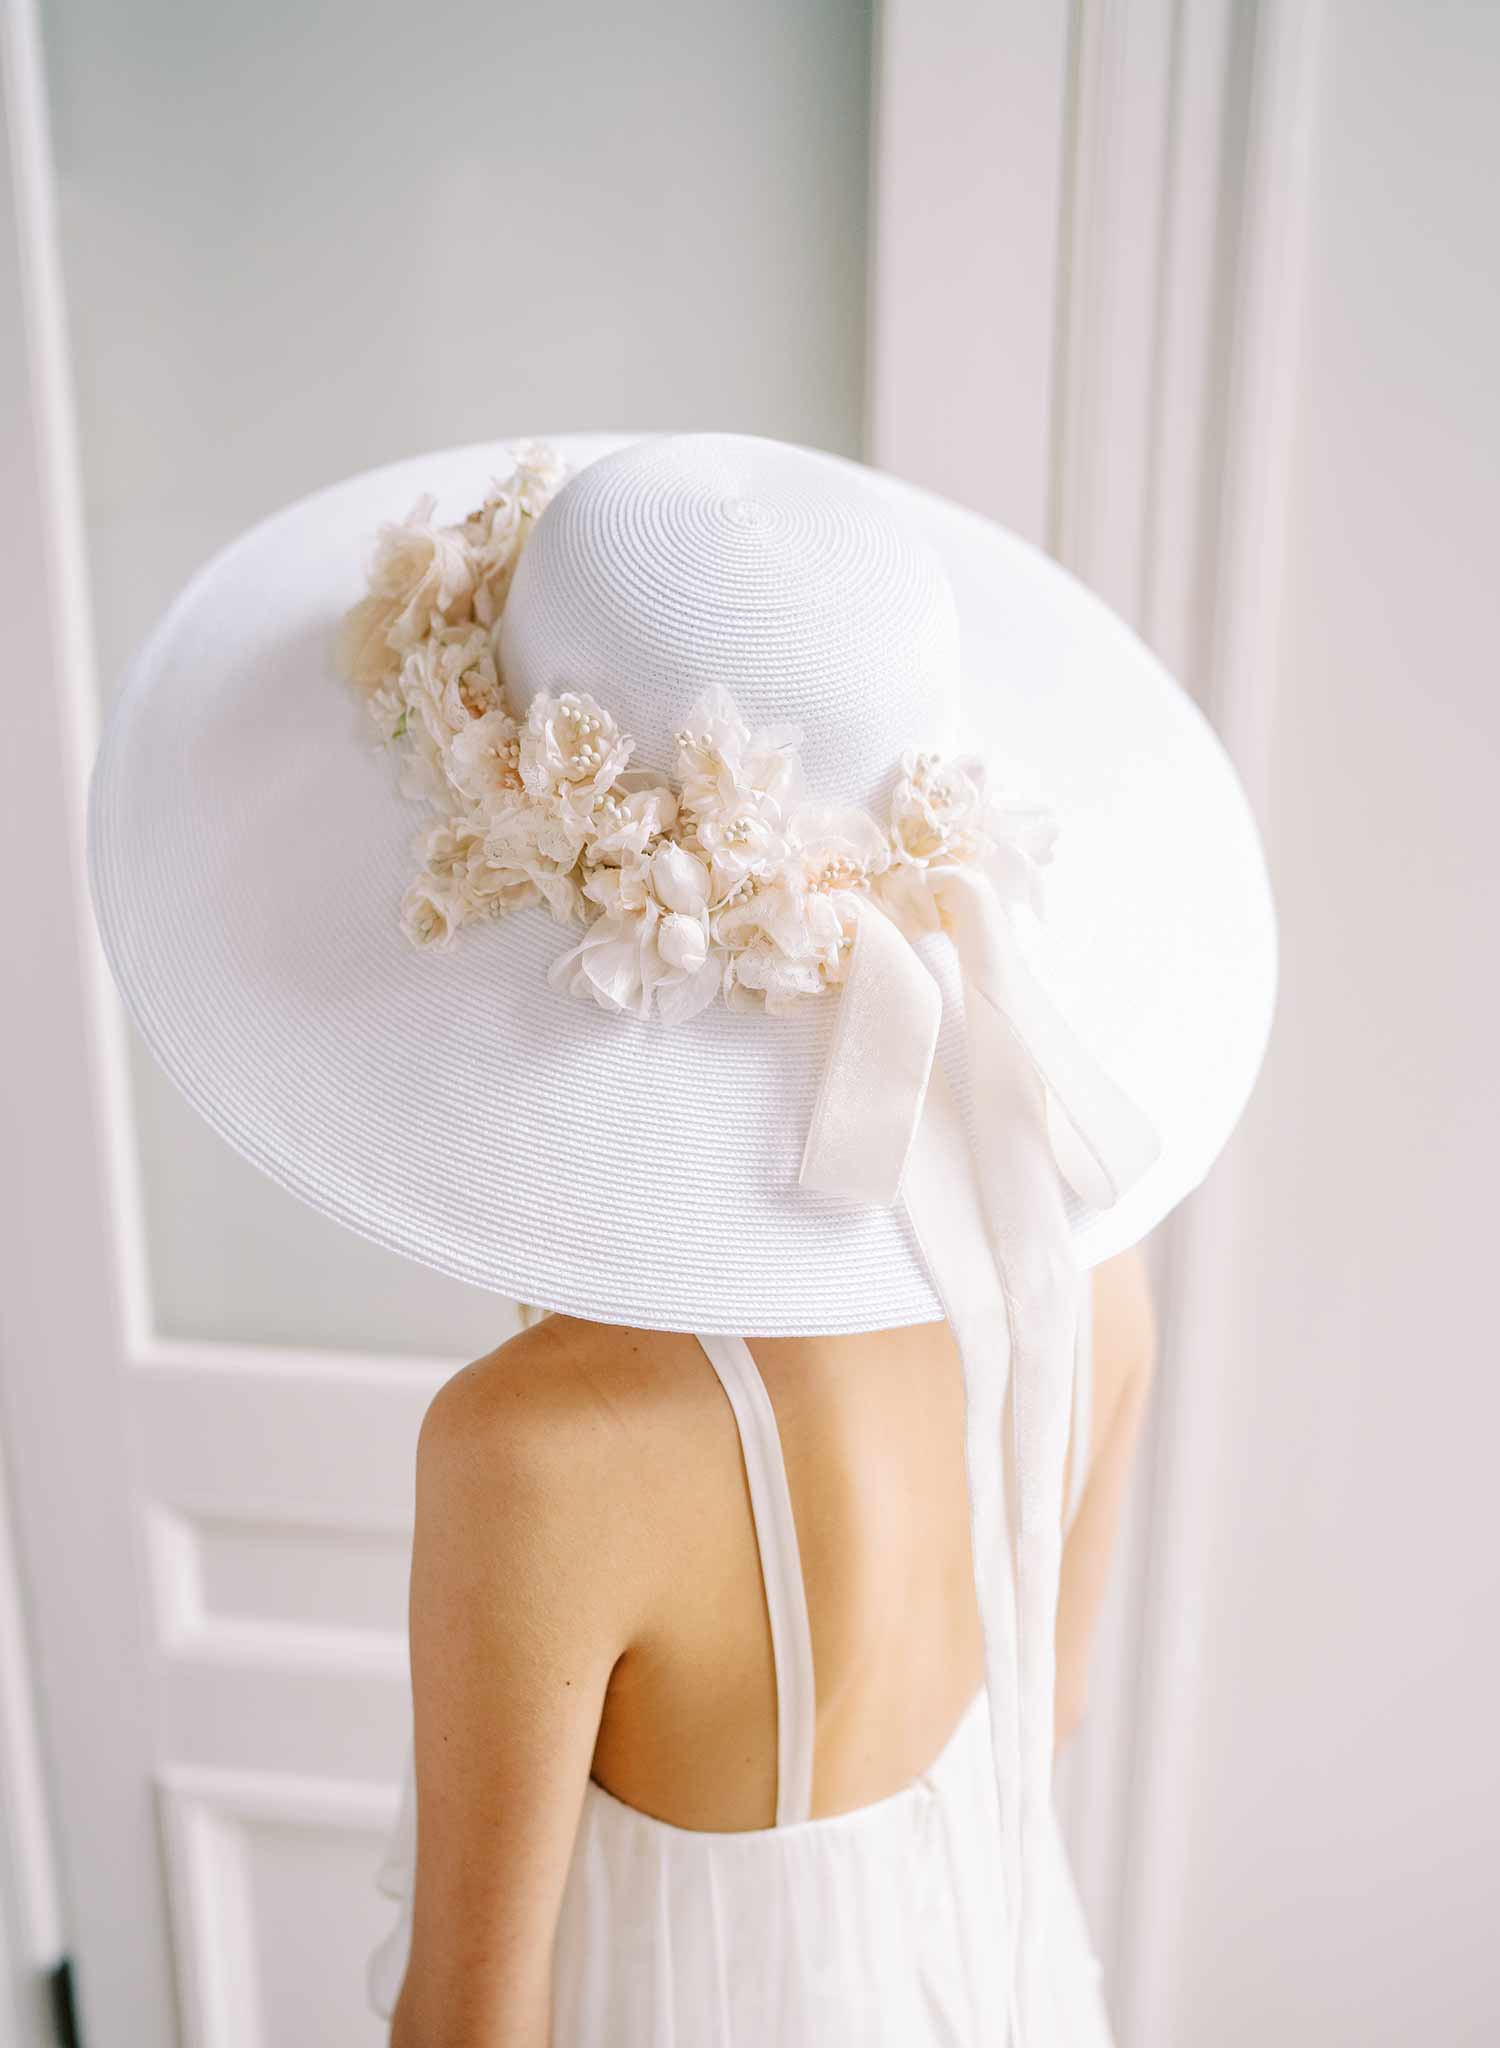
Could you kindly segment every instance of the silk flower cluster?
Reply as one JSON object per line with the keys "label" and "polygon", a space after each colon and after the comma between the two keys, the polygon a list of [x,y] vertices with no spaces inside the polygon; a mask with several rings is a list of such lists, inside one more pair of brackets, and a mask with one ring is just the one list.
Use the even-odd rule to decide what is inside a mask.
{"label": "silk flower cluster", "polygon": [[983,759],[914,748],[902,756],[884,824],[865,808],[824,804],[808,791],[799,757],[803,729],[790,723],[751,731],[722,686],[705,691],[676,735],[676,780],[630,766],[636,743],[594,697],[582,691],[538,692],[518,716],[497,662],[496,633],[518,558],[566,472],[542,443],[512,447],[512,470],[463,521],[437,524],[433,498],[420,499],[406,521],[380,529],[368,575],[368,593],[342,620],[335,656],[399,764],[399,789],[432,813],[413,844],[420,868],[399,909],[403,931],[418,946],[447,947],[464,927],[533,905],[583,934],[549,969],[554,986],[610,1008],[681,1023],[721,996],[732,1007],[781,1011],[840,984],[847,970],[862,898],[872,898],[908,931],[934,924],[928,872],[961,863],[984,871],[1008,908],[1035,912],[1056,829],[1045,804],[992,792]]}

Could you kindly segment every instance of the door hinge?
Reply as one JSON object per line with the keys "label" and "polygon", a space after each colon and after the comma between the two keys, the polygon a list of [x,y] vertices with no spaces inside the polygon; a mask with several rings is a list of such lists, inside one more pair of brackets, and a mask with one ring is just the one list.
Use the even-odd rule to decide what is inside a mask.
{"label": "door hinge", "polygon": [[71,1959],[64,1956],[49,1974],[49,1990],[54,2036],[59,2048],[83,2048],[75,2002]]}

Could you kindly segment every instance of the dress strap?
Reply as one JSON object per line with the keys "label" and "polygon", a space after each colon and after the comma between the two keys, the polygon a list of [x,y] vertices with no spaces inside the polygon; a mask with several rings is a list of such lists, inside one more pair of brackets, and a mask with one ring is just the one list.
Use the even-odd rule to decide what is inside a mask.
{"label": "dress strap", "polygon": [[780,1436],[769,1394],[746,1341],[735,1335],[699,1335],[698,1339],[731,1402],[742,1446],[771,1632],[777,1699],[777,1827],[799,1822],[810,1817],[815,1729],[815,1688],[811,1635],[796,1531]]}

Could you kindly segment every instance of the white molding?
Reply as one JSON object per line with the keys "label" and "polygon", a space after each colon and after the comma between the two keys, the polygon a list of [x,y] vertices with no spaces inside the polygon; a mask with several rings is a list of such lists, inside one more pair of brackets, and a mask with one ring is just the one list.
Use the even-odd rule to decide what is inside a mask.
{"label": "white molding", "polygon": [[1168,204],[1173,128],[1175,7],[1172,0],[1077,0],[1073,10],[1072,79],[1059,277],[1047,543],[1050,551],[1138,627],[1143,623],[1151,537],[1149,512],[1155,468],[1156,396],[1161,300],[1171,256]]}
{"label": "white molding", "polygon": [[12,1967],[36,1975],[53,1969],[66,1948],[52,1846],[49,1806],[33,1697],[32,1660],[13,1545],[6,1459],[0,1454],[0,1828],[0,1883],[14,1912],[7,1915],[23,1947],[9,1958]]}
{"label": "white molding", "polygon": [[391,1784],[322,1776],[178,1766],[160,1773],[157,1781],[166,1803],[176,1810],[204,1809],[241,1822],[262,1822],[367,1831],[382,1836],[396,1824],[400,1790]]}
{"label": "white molding", "polygon": [[[1231,168],[1237,204],[1224,342],[1225,396],[1217,464],[1220,473],[1203,621],[1208,707],[1240,770],[1253,806],[1264,815],[1286,539],[1284,526],[1316,115],[1321,8],[1316,0],[1257,0],[1237,20],[1243,126],[1227,105],[1222,126],[1237,155]],[[1135,1808],[1121,1893],[1124,1916],[1116,2005],[1122,2048],[1155,2048],[1183,2040],[1179,2004],[1183,1965],[1178,1934],[1187,1884],[1206,1619],[1216,1594],[1211,1564],[1195,1537],[1210,1524],[1221,1462],[1229,1453],[1214,1334],[1247,1238],[1233,1147],[1215,1174],[1172,1221],[1166,1351],[1153,1461],[1149,1596],[1143,1633]]]}
{"label": "white molding", "polygon": [[1246,163],[1224,442],[1225,489],[1220,530],[1213,616],[1212,715],[1258,808],[1268,801],[1269,752],[1287,551],[1286,516],[1289,503],[1298,372],[1303,342],[1309,211],[1315,157],[1322,0],[1259,0],[1245,156]]}
{"label": "white molding", "polygon": [[[1298,334],[1303,210],[1309,166],[1317,9],[1282,0],[1077,0],[1075,114],[1061,305],[1051,542],[1058,555],[1136,625],[1215,719],[1258,808],[1263,802],[1281,560],[1280,529]],[[1213,1591],[1194,1547],[1221,1432],[1212,1364],[1213,1307],[1235,1254],[1233,1156],[1165,1227],[1153,1251],[1165,1346],[1158,1388],[1095,1659],[1094,1703],[1066,1777],[1071,1838],[1122,2048],[1151,2048],[1172,2041],[1179,1923],[1192,1786],[1191,1745],[1199,1698],[1201,1619]]]}
{"label": "white molding", "polygon": [[[410,1673],[406,1630],[292,1620],[278,1616],[215,1613],[205,1598],[200,1542],[205,1518],[188,1517],[152,1501],[145,1507],[147,1552],[160,1648],[171,1659],[224,1669],[248,1667],[291,1674],[360,1677],[405,1683]],[[392,1527],[372,1521],[368,1523],[331,1522],[323,1526],[333,1532],[405,1533],[399,1525]],[[267,1518],[263,1527],[286,1527],[287,1523]]]}
{"label": "white molding", "polygon": [[163,1772],[158,1783],[183,2009],[185,2048],[270,2048],[260,2013],[252,1906],[243,1854],[247,1829],[268,1824],[360,1831],[379,1839],[394,1827],[400,1802],[397,1788],[365,1782],[186,1767]]}
{"label": "white molding", "polygon": [[[1075,0],[1059,278],[1048,536],[1051,551],[1131,622],[1200,699],[1209,694],[1204,633],[1214,584],[1214,521],[1204,513],[1217,482],[1224,424],[1218,376],[1226,277],[1234,258],[1223,228],[1235,161],[1225,99],[1236,0]],[[1070,1849],[1112,2010],[1129,2006],[1140,1927],[1132,1899],[1134,1846],[1144,1823],[1138,1764],[1151,1697],[1150,1593],[1162,1537],[1155,1483],[1163,1401],[1154,1404],[1124,1514],[1111,1583],[1093,1650],[1089,1709],[1058,1782]],[[1154,1286],[1166,1325],[1171,1326],[1172,1224],[1151,1247]],[[1151,2040],[1123,2026],[1121,2042]]]}
{"label": "white molding", "polygon": [[232,1369],[205,1367],[197,1354],[169,1366],[136,1367],[126,1382],[138,1462],[137,1478],[146,1499],[193,1519],[298,1524],[317,1529],[404,1533],[411,1525],[414,1448],[423,1414],[437,1383],[423,1374],[359,1370],[298,1374],[284,1370],[285,1354],[260,1362],[249,1351]]}
{"label": "white molding", "polygon": [[132,1372],[168,1383],[175,1377],[239,1378],[247,1381],[358,1389],[429,1399],[466,1361],[462,1360],[312,1348],[303,1349],[269,1344],[237,1344],[191,1339],[172,1339],[148,1332],[134,1342],[127,1363]]}
{"label": "white molding", "polygon": [[[887,0],[878,49],[869,456],[1037,537],[1130,620],[1217,722],[1256,803],[1262,800],[1280,573],[1280,532],[1299,319],[1300,254],[1318,7],[1293,0],[1074,0],[1062,10],[977,9],[961,0]],[[1217,1427],[1215,1389],[1204,1362],[1213,1299],[1233,1254],[1233,1157],[1163,1230],[1154,1249],[1164,1360],[1094,1660],[1090,1710],[1059,1776],[1059,1796],[1123,2048],[1157,2048],[1169,2039],[1195,1687],[1197,1619],[1211,1594],[1191,1547]],[[951,390],[952,322],[981,337],[991,377]],[[1017,142],[1004,123],[1019,78],[1038,101]],[[1001,298],[1017,328],[1003,349],[990,345]],[[1003,490],[989,472],[998,455],[1013,465]],[[957,76],[958,102],[943,109],[941,84]],[[993,122],[975,121],[976,92],[994,107]]]}
{"label": "white molding", "polygon": [[1215,587],[1215,510],[1224,433],[1222,354],[1235,255],[1237,144],[1227,78],[1234,61],[1235,26],[1250,0],[1074,0],[1074,72],[1059,288],[1048,545],[1051,552],[1132,623],[1192,694],[1206,695],[1209,653],[1203,634]]}
{"label": "white molding", "polygon": [[[28,980],[7,990],[7,1058],[0,1070],[0,1119],[13,1148],[0,1188],[0,1344],[17,1540],[30,1607],[43,1748],[58,1827],[57,1852],[84,2027],[95,2046],[174,2039],[174,2009],[158,1848],[141,1787],[151,1769],[153,1679],[135,1552],[122,1370],[129,1330],[143,1321],[140,1209],[130,1162],[122,1037],[93,934],[83,856],[85,793],[96,720],[85,537],[38,17],[33,0],[0,0],[6,148],[0,166],[0,429],[15,512],[0,566],[0,599],[8,625],[7,746],[27,771],[12,778],[0,816],[0,850],[10,874],[30,873],[46,848],[47,888],[17,891],[4,969]],[[99,1740],[100,1702],[109,1701],[111,1739]],[[121,1886],[130,1887],[130,1914],[120,1914]]]}
{"label": "white molding", "polygon": [[55,708],[54,747],[62,782],[12,793],[23,819],[56,797],[47,822],[54,841],[62,824],[71,858],[67,904],[76,925],[81,957],[78,968],[97,1091],[92,1105],[111,1206],[110,1269],[126,1331],[144,1330],[148,1320],[144,1211],[130,1126],[127,1043],[123,1014],[95,932],[83,854],[89,779],[98,738],[99,708],[86,521],[72,379],[72,364],[54,190],[46,81],[37,0],[0,0],[4,47],[4,109],[9,148],[9,204],[16,241],[16,352],[7,346],[6,441],[29,444],[23,501],[34,514],[35,574],[26,608],[40,663],[31,672],[47,682]]}
{"label": "white molding", "polygon": [[1239,142],[1231,81],[1236,49],[1236,22],[1245,14],[1246,0],[1176,0],[1169,52],[1173,91],[1166,111],[1170,134],[1161,199],[1163,254],[1156,280],[1157,310],[1151,397],[1153,473],[1141,505],[1147,540],[1139,629],[1180,682],[1200,699],[1206,694],[1224,419],[1224,362],[1235,259],[1234,218]]}
{"label": "white molding", "polygon": [[190,1519],[153,1501],[143,1505],[144,1547],[159,1644],[166,1654],[174,1654],[191,1639],[204,1614],[202,1576],[194,1530]]}
{"label": "white molding", "polygon": [[400,1632],[253,1619],[202,1616],[190,1618],[178,1632],[171,1647],[177,1661],[220,1670],[253,1669],[280,1675],[327,1676],[343,1681],[371,1680],[404,1686],[410,1677],[407,1638]]}
{"label": "white molding", "polygon": [[974,507],[1038,541],[1045,529],[1051,458],[1049,418],[1064,112],[1069,90],[1068,8],[1017,0],[882,0],[875,44],[866,450],[871,462]]}

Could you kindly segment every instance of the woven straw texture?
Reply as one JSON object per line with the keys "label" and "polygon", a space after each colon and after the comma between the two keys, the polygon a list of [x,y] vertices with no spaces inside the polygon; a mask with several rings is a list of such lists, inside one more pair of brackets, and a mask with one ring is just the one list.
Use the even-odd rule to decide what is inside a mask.
{"label": "woven straw texture", "polygon": [[[464,932],[447,952],[416,953],[396,927],[420,810],[402,799],[329,655],[337,617],[358,595],[374,529],[431,489],[445,518],[464,514],[506,464],[498,444],[427,456],[349,480],[276,514],[208,564],[175,602],[123,682],[94,775],[90,858],[100,930],[130,1011],[157,1059],[224,1138],[282,1185],[367,1237],[476,1285],[602,1322],[754,1335],[855,1331],[938,1319],[942,1312],[902,1213],[803,1192],[796,1172],[839,1001],[831,994],[784,1018],[710,1009],[683,1027],[607,1013],[549,988],[545,969],[571,938],[538,909]],[[1274,925],[1258,839],[1234,773],[1198,712],[1127,628],[1054,564],[994,525],[855,464],[740,437],[554,437],[580,475],[543,518],[515,581],[501,646],[513,691],[588,689],[637,737],[639,764],[668,767],[672,733],[707,682],[726,682],[752,722],[799,721],[810,790],[831,800],[879,802],[907,744],[982,746],[1002,782],[1053,798],[1062,821],[1040,964],[1083,1039],[1159,1125],[1163,1156],[1115,1212],[1079,1225],[1079,1255],[1090,1263],[1136,1240],[1198,1182],[1234,1125],[1263,1052],[1274,987]],[[956,1061],[960,1001],[945,940],[923,946],[950,1004],[941,1057]]]}

